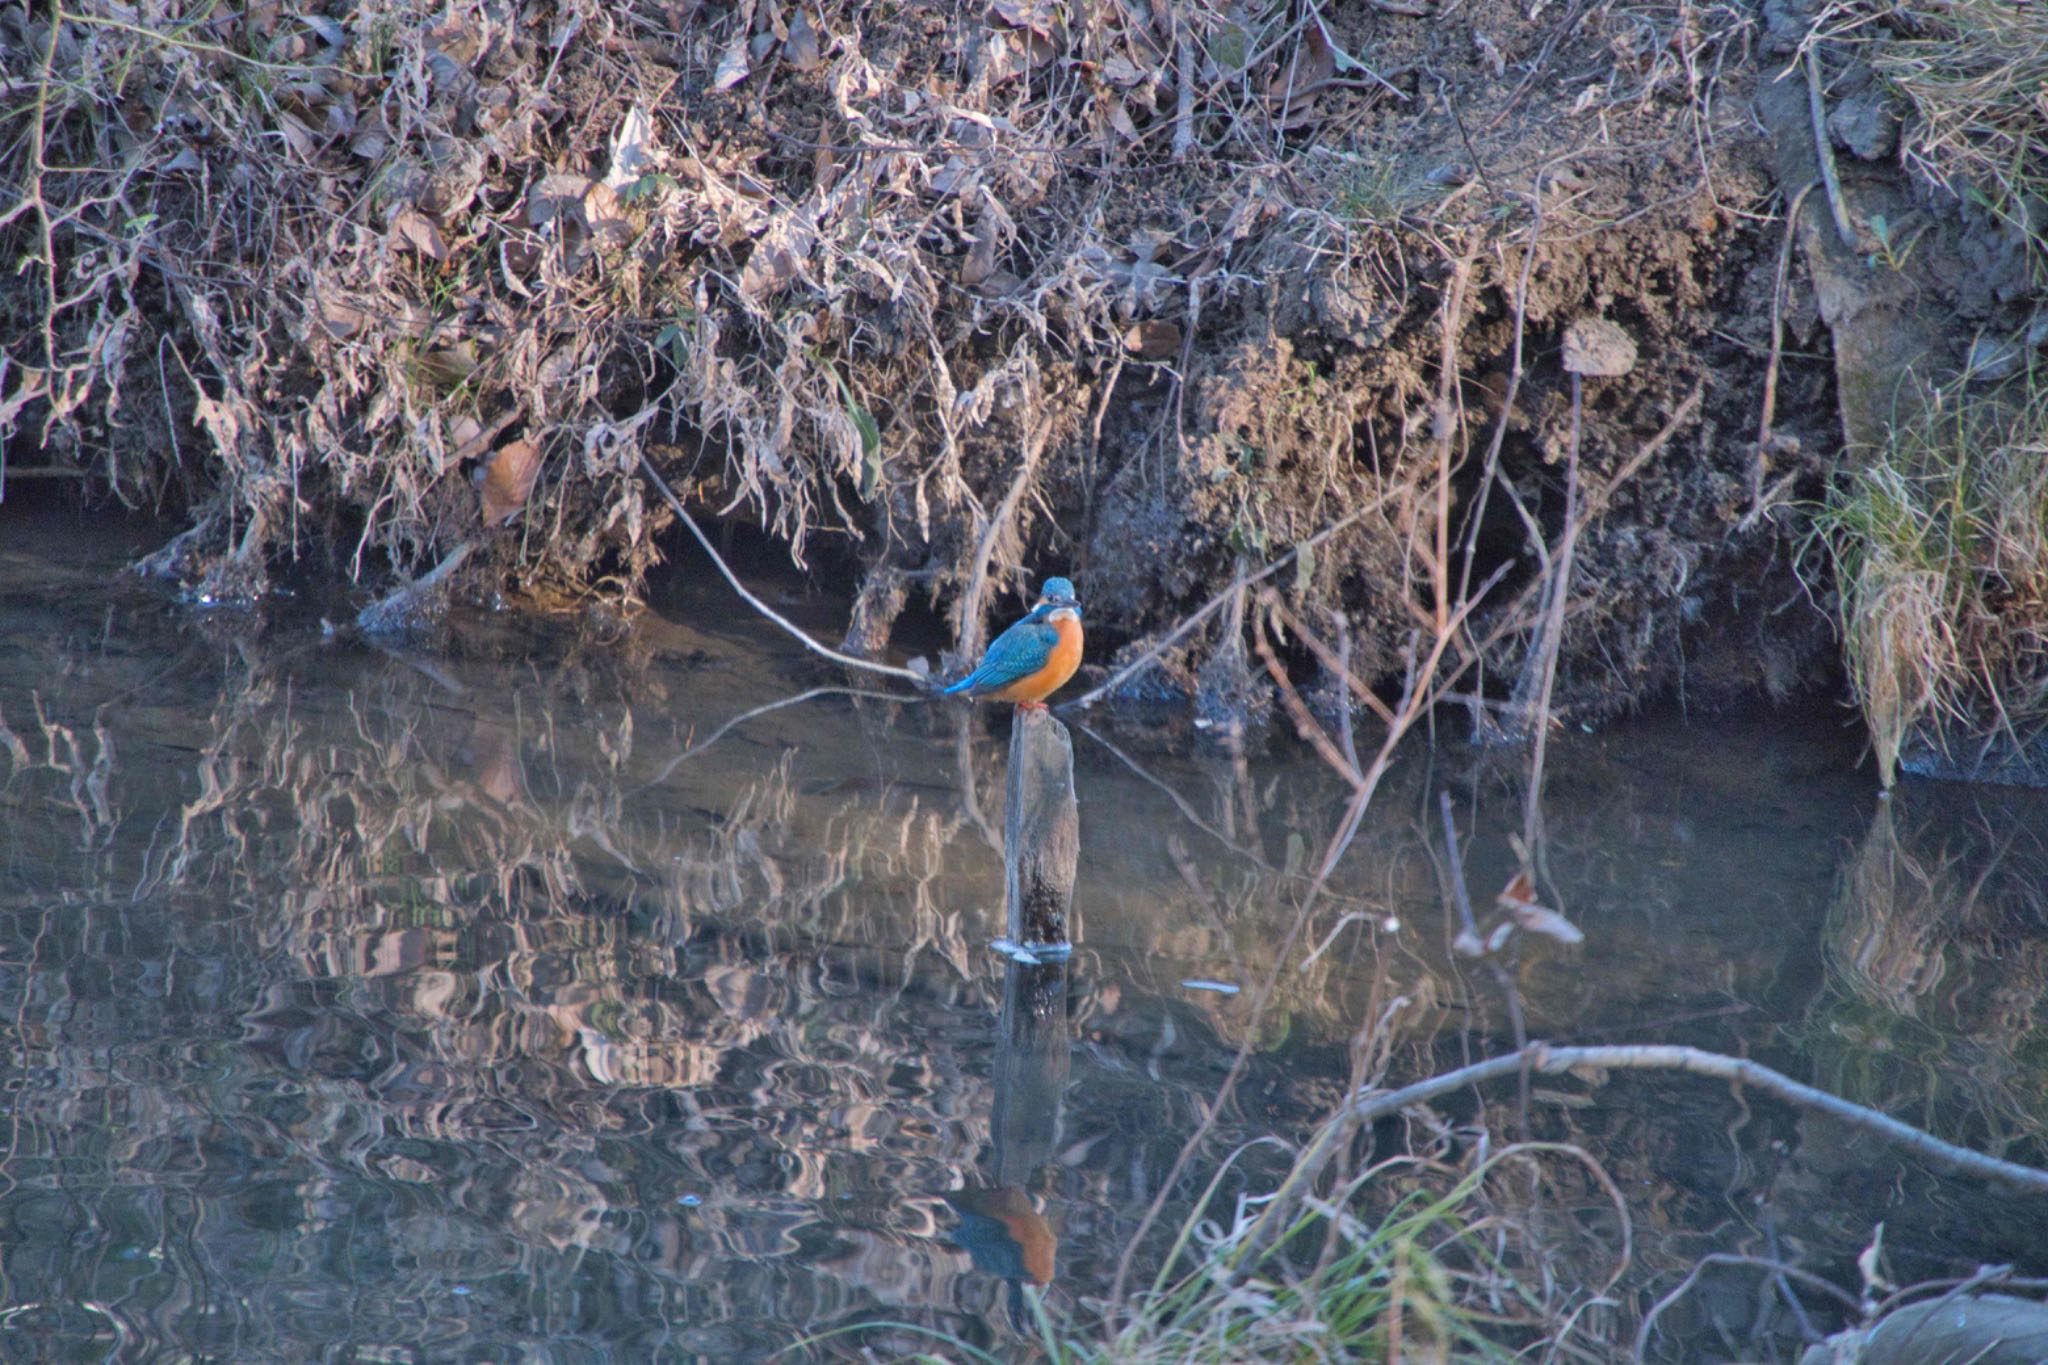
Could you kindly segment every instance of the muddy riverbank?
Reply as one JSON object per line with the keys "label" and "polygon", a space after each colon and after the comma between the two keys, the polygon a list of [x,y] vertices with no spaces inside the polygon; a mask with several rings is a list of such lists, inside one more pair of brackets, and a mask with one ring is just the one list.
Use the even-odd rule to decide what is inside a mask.
{"label": "muddy riverbank", "polygon": [[[1265,585],[1366,683],[1396,686],[1419,626],[1469,604],[1455,648],[1478,692],[1527,712],[1537,692],[1577,722],[1672,697],[1694,707],[1840,693],[1832,570],[1805,521],[1907,381],[1941,384],[1993,340],[2023,338],[2032,303],[2024,231],[1928,172],[1941,105],[1896,57],[1940,34],[1849,7],[1742,3],[1277,7],[1007,4],[977,9],[567,3],[183,14],[138,27],[90,3],[48,20],[0,10],[0,33],[37,98],[10,115],[9,177],[27,188],[0,230],[29,267],[0,290],[9,341],[0,398],[14,488],[47,479],[96,504],[165,507],[190,531],[151,563],[199,601],[256,601],[307,568],[371,594],[463,554],[452,584],[464,599],[556,606],[589,593],[629,600],[656,575],[701,572],[642,471],[661,469],[702,517],[757,528],[798,564],[857,591],[846,640],[880,653],[930,614],[967,655],[1047,571],[1078,580],[1104,653],[1142,645],[1243,574],[1295,554]],[[1253,644],[1271,608],[1247,596],[1211,616],[1136,683],[1228,716],[1271,699]],[[1289,637],[1276,646],[1296,681],[1313,689],[1331,658]]]}

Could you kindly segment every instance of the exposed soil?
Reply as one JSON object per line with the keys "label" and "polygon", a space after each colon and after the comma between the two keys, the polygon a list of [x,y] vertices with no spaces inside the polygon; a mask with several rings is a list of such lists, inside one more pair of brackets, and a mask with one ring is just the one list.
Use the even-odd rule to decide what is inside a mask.
{"label": "exposed soil", "polygon": [[[1579,509],[1556,698],[1582,720],[1670,694],[1708,706],[1839,677],[1829,623],[1800,577],[1801,517],[1904,360],[1939,382],[1985,326],[2014,326],[2032,300],[2011,236],[1907,185],[1867,72],[1821,55],[1851,190],[1931,225],[1909,262],[1831,242],[1818,190],[1786,255],[1785,203],[1815,174],[1803,79],[1779,80],[1810,21],[1793,6],[1658,0],[1242,8],[1011,0],[954,8],[483,1],[433,13],[376,4],[285,16],[86,5],[52,37],[46,18],[0,9],[0,41],[37,101],[8,119],[8,257],[35,263],[0,286],[0,417],[10,470],[83,471],[86,494],[175,507],[193,530],[151,564],[202,598],[260,600],[280,562],[308,554],[370,588],[469,551],[450,581],[474,595],[632,594],[662,560],[666,513],[639,472],[645,455],[703,512],[764,525],[801,564],[841,556],[861,576],[850,644],[875,651],[918,596],[947,613],[966,653],[1048,572],[1078,580],[1097,640],[1129,649],[1339,520],[1357,519],[1265,582],[1302,628],[1345,641],[1361,677],[1398,681],[1419,624],[1487,585],[1459,640],[1477,694],[1519,700],[1570,498]],[[1246,593],[1133,684],[1237,707],[1262,694],[1248,636],[1272,605]],[[1634,360],[1584,377],[1575,491],[1566,328],[1591,317],[1619,327]],[[1283,662],[1305,678],[1314,656],[1284,637]]]}

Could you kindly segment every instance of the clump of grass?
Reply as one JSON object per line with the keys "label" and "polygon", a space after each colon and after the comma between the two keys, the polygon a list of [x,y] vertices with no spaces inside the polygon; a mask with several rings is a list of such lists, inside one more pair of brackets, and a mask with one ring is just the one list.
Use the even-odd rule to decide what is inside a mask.
{"label": "clump of grass", "polygon": [[1892,784],[1902,750],[1918,738],[1942,747],[1960,736],[2019,741],[2048,721],[2048,392],[2033,378],[1987,396],[1959,386],[1941,394],[1832,493],[1816,524],[1833,560],[1850,679],[1870,728],[1884,783]]}
{"label": "clump of grass", "polygon": [[1499,1176],[1516,1185],[1540,1171],[1549,1159],[1586,1160],[1576,1149],[1537,1143],[1510,1145],[1459,1169],[1398,1157],[1364,1170],[1322,1197],[1306,1199],[1274,1230],[1264,1200],[1239,1202],[1234,1220],[1219,1220],[1210,1200],[1192,1212],[1151,1288],[1099,1322],[1054,1316],[1041,1300],[1032,1301],[1037,1336],[1049,1359],[1083,1365],[1350,1360],[1508,1360],[1531,1340],[1549,1339],[1563,1348],[1588,1326],[1555,1281],[1523,1261],[1555,1256],[1556,1246],[1537,1246],[1515,1211],[1494,1196]]}
{"label": "clump of grass", "polygon": [[[1507,1353],[1487,1339],[1484,1319],[1495,1316],[1476,1307],[1462,1262],[1488,1281],[1513,1282],[1492,1260],[1480,1230],[1484,1214],[1474,1206],[1487,1168],[1480,1168],[1444,1191],[1407,1193],[1377,1220],[1363,1215],[1353,1202],[1370,1177],[1361,1177],[1333,1200],[1301,1216],[1271,1250],[1254,1251],[1256,1220],[1248,1215],[1227,1231],[1215,1231],[1175,1280],[1164,1275],[1120,1332],[1099,1343],[1066,1342],[1066,1355],[1085,1361],[1177,1361],[1226,1362],[1321,1358],[1450,1358],[1453,1354],[1483,1358]],[[1324,1256],[1289,1273],[1290,1252],[1326,1239]]]}
{"label": "clump of grass", "polygon": [[[1323,1197],[1306,1199],[1273,1231],[1266,1200],[1238,1200],[1233,1219],[1217,1217],[1216,1184],[1189,1215],[1152,1285],[1118,1305],[1089,1300],[1078,1310],[1061,1311],[1027,1288],[1017,1322],[1047,1359],[1065,1365],[1250,1365],[1294,1361],[1508,1361],[1539,1340],[1563,1357],[1597,1358],[1610,1345],[1595,1338],[1613,1319],[1585,1311],[1590,1297],[1569,1292],[1555,1272],[1556,1239],[1536,1237],[1522,1215],[1496,1194],[1528,1180],[1545,1181],[1547,1160],[1589,1161],[1577,1148],[1545,1143],[1512,1144],[1457,1168],[1410,1157],[1393,1158],[1357,1173]],[[867,1322],[839,1328],[800,1343],[811,1348],[843,1335],[898,1331],[940,1343],[947,1354],[915,1357],[989,1362],[999,1358],[940,1328],[905,1322]]]}
{"label": "clump of grass", "polygon": [[1939,5],[1886,3],[1874,15],[1866,0],[1834,4],[1816,29],[1855,41],[1879,78],[1911,105],[1913,115],[1900,148],[1905,162],[1934,184],[1995,214],[2025,235],[2038,260],[2048,258],[2048,221],[2042,221],[2042,204],[2048,201],[2048,107],[2041,94],[2048,89],[2048,8],[2000,0],[1949,0]]}

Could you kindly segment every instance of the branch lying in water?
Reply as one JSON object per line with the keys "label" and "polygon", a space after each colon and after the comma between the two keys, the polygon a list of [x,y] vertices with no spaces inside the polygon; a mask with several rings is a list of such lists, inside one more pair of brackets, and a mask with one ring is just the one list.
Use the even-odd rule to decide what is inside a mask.
{"label": "branch lying in water", "polygon": [[930,687],[931,679],[912,670],[865,659],[834,650],[814,639],[747,589],[725,562],[708,538],[649,460],[644,454],[639,457],[642,470],[662,495],[675,514],[711,559],[720,573],[741,598],[767,619],[795,638],[809,650],[843,666],[906,680],[924,690]]}
{"label": "branch lying in water", "polygon": [[1337,1115],[1351,1122],[1328,1122],[1274,1195],[1262,1220],[1267,1230],[1282,1228],[1297,1197],[1312,1186],[1339,1146],[1339,1135],[1355,1132],[1358,1126],[1460,1089],[1530,1071],[1551,1074],[1582,1068],[1595,1071],[1632,1069],[1676,1070],[1740,1083],[1875,1132],[1947,1171],[1990,1178],[2034,1194],[2048,1194],[2048,1171],[1998,1159],[1947,1142],[1885,1114],[1802,1083],[1752,1061],[1677,1045],[1628,1045],[1556,1047],[1538,1041],[1509,1054],[1483,1061],[1395,1090],[1364,1094]]}

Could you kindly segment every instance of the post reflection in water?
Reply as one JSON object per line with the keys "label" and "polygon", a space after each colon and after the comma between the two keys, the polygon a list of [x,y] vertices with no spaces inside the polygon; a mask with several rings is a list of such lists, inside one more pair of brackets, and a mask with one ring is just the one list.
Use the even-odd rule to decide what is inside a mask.
{"label": "post reflection in water", "polygon": [[944,1198],[962,1220],[952,1237],[971,1254],[975,1268],[1007,1282],[1010,1325],[1019,1333],[1030,1329],[1023,1284],[1046,1289],[1054,1277],[1058,1239],[1047,1214],[1033,1201],[1039,1175],[1049,1161],[1059,1135],[1062,1099],[1069,1075],[1072,1042],[1067,1010],[1068,959],[1043,962],[1010,961],[1006,966],[1001,1031],[996,1062],[989,1152],[985,1166],[989,1184],[950,1192]]}
{"label": "post reflection in water", "polygon": [[1019,708],[1013,713],[1007,765],[1005,828],[1005,937],[997,943],[1008,957],[993,1089],[988,1187],[952,1192],[946,1199],[963,1221],[953,1237],[970,1252],[978,1268],[1007,1282],[1011,1326],[1020,1333],[1029,1327],[1022,1286],[1028,1281],[1043,1291],[1052,1281],[1058,1241],[1048,1220],[1033,1203],[1031,1188],[1054,1148],[1070,1062],[1066,972],[1075,944],[1067,937],[1078,874],[1079,821],[1071,734],[1044,709]]}

